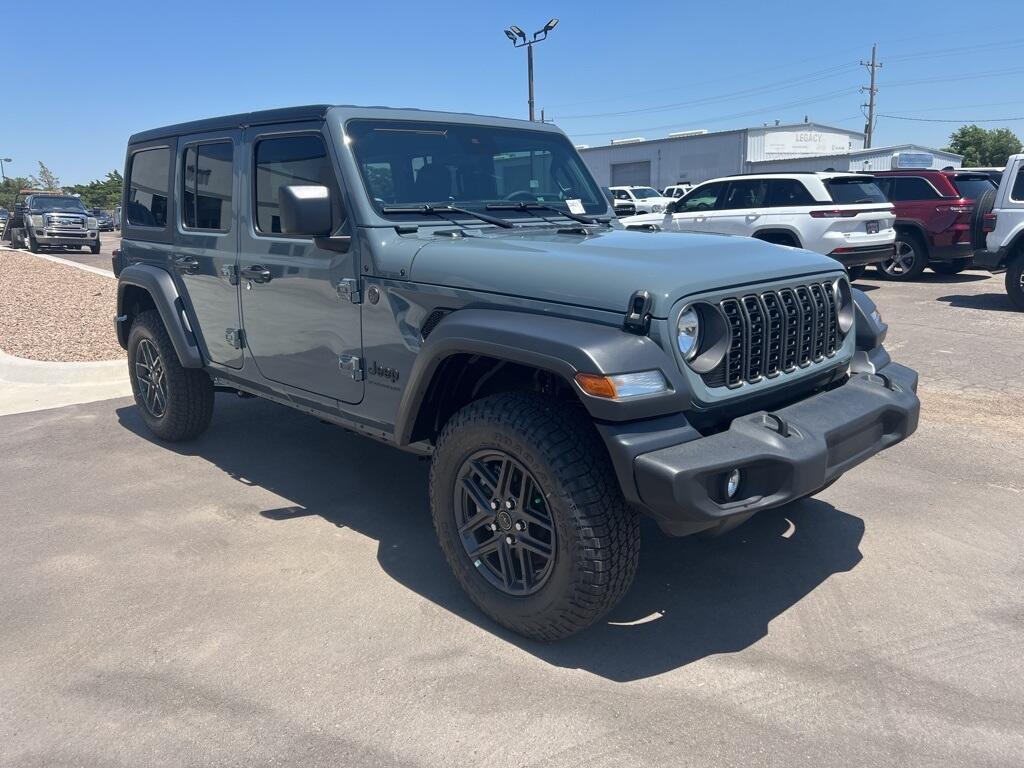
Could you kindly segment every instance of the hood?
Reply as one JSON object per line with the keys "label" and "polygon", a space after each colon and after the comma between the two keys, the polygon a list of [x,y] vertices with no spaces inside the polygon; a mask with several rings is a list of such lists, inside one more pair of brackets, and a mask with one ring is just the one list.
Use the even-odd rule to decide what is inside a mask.
{"label": "hood", "polygon": [[410,278],[415,281],[620,312],[624,311],[634,290],[648,290],[653,298],[652,315],[665,318],[673,304],[683,297],[706,291],[842,269],[836,261],[813,252],[775,245],[750,238],[724,235],[668,232],[636,232],[619,229],[601,230],[585,236],[545,227],[513,232],[483,233],[456,239],[432,239],[417,252],[410,267]]}

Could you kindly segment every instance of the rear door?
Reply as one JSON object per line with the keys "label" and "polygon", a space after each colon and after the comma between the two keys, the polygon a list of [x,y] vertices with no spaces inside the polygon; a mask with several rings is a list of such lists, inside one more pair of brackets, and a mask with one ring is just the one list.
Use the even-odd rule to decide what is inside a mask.
{"label": "rear door", "polygon": [[181,137],[178,142],[174,178],[177,209],[172,266],[185,289],[182,294],[192,317],[196,318],[195,330],[211,361],[233,368],[240,368],[243,363],[243,350],[238,343],[240,324],[237,272],[238,242],[237,208],[241,144],[241,132],[236,129]]}
{"label": "rear door", "polygon": [[245,174],[242,182],[244,206],[241,213],[239,275],[246,348],[264,378],[322,396],[354,404],[362,401],[360,306],[352,301],[352,291],[358,278],[357,243],[346,254],[318,248],[312,240],[282,233],[278,198],[280,187],[291,185],[327,185],[335,203],[335,223],[341,225],[341,191],[332,146],[320,123],[252,127],[245,130]]}

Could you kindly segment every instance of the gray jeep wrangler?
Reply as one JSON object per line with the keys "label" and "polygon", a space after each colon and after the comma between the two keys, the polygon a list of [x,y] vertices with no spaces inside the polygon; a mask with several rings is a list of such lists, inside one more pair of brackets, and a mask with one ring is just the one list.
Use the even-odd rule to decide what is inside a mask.
{"label": "gray jeep wrangler", "polygon": [[430,503],[439,542],[456,578],[474,602],[501,625],[533,638],[563,638],[602,617],[629,588],[639,561],[639,514],[651,515],[668,535],[724,532],[756,513],[816,493],[855,465],[913,433],[918,422],[917,375],[890,360],[882,344],[887,329],[869,297],[851,287],[839,263],[814,253],[726,235],[625,232],[568,138],[551,125],[471,115],[354,107],[312,106],[223,117],[152,130],[131,136],[126,159],[122,249],[113,258],[119,278],[117,336],[127,351],[132,385],[141,416],[156,436],[168,442],[193,438],[208,428],[217,389],[258,395],[431,459]]}

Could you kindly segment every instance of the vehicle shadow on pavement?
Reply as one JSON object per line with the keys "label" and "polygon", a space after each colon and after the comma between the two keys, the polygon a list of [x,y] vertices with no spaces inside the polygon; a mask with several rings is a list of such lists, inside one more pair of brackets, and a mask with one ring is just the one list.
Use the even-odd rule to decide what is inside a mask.
{"label": "vehicle shadow on pavement", "polygon": [[834,574],[852,569],[862,559],[858,548],[865,528],[860,519],[812,499],[760,514],[727,535],[715,540],[669,539],[645,518],[639,573],[631,591],[604,621],[574,637],[554,644],[526,640],[494,624],[469,601],[451,575],[436,542],[427,499],[428,465],[425,461],[269,402],[218,394],[213,422],[207,434],[188,444],[162,444],[148,432],[133,405],[117,409],[121,426],[176,453],[204,458],[243,484],[257,486],[294,502],[287,507],[252,511],[283,524],[293,519],[312,515],[378,540],[377,561],[390,577],[431,601],[555,666],[584,669],[612,681],[631,681],[657,675],[711,655],[739,651],[767,635],[769,623]]}
{"label": "vehicle shadow on pavement", "polygon": [[937,297],[937,301],[946,303],[952,307],[994,311],[1018,314],[1020,311],[1006,293],[987,293],[983,294],[954,294]]}

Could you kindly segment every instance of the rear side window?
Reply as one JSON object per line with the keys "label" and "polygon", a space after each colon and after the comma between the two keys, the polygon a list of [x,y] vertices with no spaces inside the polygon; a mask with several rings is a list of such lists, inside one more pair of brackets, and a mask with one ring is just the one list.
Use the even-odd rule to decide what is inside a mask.
{"label": "rear side window", "polygon": [[840,177],[826,180],[825,184],[834,203],[843,204],[879,203],[888,201],[885,195],[873,179],[852,177],[845,178]]}
{"label": "rear side window", "polygon": [[677,212],[689,212],[706,210],[715,208],[725,189],[725,182],[713,182],[696,188],[675,203]]}
{"label": "rear side window", "polygon": [[769,206],[776,207],[807,206],[813,205],[817,202],[806,188],[803,183],[796,179],[774,179],[769,181]]}
{"label": "rear side window", "polygon": [[768,180],[760,180],[750,180],[734,181],[730,183],[724,201],[719,207],[726,209],[746,209],[764,206],[767,200],[768,192]]}
{"label": "rear side window", "polygon": [[987,176],[958,176],[953,177],[953,182],[954,186],[961,197],[971,199],[978,199],[987,191],[996,187]]}
{"label": "rear side window", "polygon": [[231,227],[233,173],[232,169],[233,146],[229,141],[188,146],[183,158],[181,215],[183,227],[190,229],[227,232]]}
{"label": "rear side window", "polygon": [[908,201],[923,201],[939,199],[941,196],[935,188],[926,180],[920,177],[892,177],[892,198],[893,202]]}
{"label": "rear side window", "polygon": [[292,185],[326,185],[331,191],[332,199],[337,203],[337,187],[331,162],[322,138],[318,135],[301,135],[260,140],[255,146],[255,223],[257,231],[266,234],[282,234],[278,198],[280,187]]}
{"label": "rear side window", "polygon": [[1018,170],[1011,193],[1011,198],[1015,201],[1024,201],[1024,166]]}
{"label": "rear side window", "polygon": [[165,147],[139,151],[132,156],[129,173],[128,186],[127,220],[130,225],[160,228],[165,228],[167,223],[169,191],[170,187],[169,172],[170,150]]}

